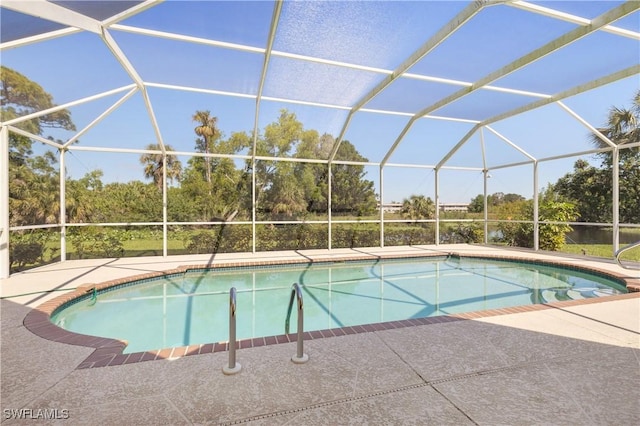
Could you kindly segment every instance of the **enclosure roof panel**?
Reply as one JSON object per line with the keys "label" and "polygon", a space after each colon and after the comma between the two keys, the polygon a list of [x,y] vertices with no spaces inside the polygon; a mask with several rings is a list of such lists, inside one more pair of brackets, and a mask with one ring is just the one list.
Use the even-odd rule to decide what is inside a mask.
{"label": "enclosure roof panel", "polygon": [[[57,103],[73,109],[101,94],[124,89],[136,91],[137,112],[123,115],[134,123],[144,121],[156,140],[137,141],[138,146],[153,143],[164,144],[164,134],[185,150],[191,145],[190,116],[172,116],[171,99],[193,100],[193,105],[181,104],[177,114],[216,108],[211,114],[227,117],[227,135],[243,126],[248,134],[277,119],[278,111],[287,109],[305,118],[304,128],[330,134],[336,140],[332,151],[325,160],[331,162],[342,140],[349,140],[375,164],[395,157],[420,162],[422,157],[409,158],[406,148],[394,157],[395,150],[407,139],[412,146],[430,146],[421,141],[437,141],[440,160],[428,155],[428,164],[444,164],[465,141],[478,139],[472,133],[497,120],[625,79],[637,91],[640,63],[640,1],[508,1],[492,0],[461,2],[439,1],[135,1],[5,0],[0,6],[2,64],[41,84]],[[415,125],[425,119],[445,120],[464,129],[451,137],[427,132],[448,126]],[[95,115],[96,124],[115,110],[131,103],[122,101]],[[104,138],[95,145],[122,148],[120,138]],[[98,127],[85,138],[70,137],[75,146],[90,142]],[[45,111],[3,122],[11,127]],[[614,101],[592,106],[605,112]],[[179,91],[182,95],[171,96],[164,91]],[[367,135],[365,140],[356,140],[358,134]],[[603,121],[586,124],[599,127]]]}
{"label": "enclosure roof panel", "polygon": [[140,1],[125,0],[113,1],[101,1],[79,0],[50,0],[50,2],[79,13],[97,20],[104,20],[144,2]]}

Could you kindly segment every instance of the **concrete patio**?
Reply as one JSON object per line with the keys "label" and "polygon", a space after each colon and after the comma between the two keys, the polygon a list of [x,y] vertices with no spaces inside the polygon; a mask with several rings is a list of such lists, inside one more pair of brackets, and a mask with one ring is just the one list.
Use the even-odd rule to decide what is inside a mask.
{"label": "concrete patio", "polygon": [[[55,292],[2,299],[1,311],[2,329],[1,341],[2,423],[34,424],[33,416],[59,417],[39,422],[73,424],[304,424],[539,424],[640,425],[640,293],[599,299],[596,303],[560,305],[548,309],[318,339],[304,342],[310,362],[298,366],[289,360],[295,352],[295,342],[240,350],[236,354],[243,371],[230,377],[220,371],[227,361],[227,352],[223,352],[97,368],[76,369],[94,349],[64,344],[39,338],[24,327],[23,320],[28,311],[61,292]],[[1,283],[2,297],[65,288],[189,264],[213,263],[238,257],[229,255],[160,258],[108,259],[66,262],[16,274]],[[523,256],[522,252],[487,247],[459,245],[453,246],[392,248],[384,250],[410,254],[420,250],[467,253],[494,253]],[[247,254],[250,259],[354,255],[351,250]],[[630,273],[613,264],[585,258],[563,257],[563,262],[593,265],[621,274]],[[530,258],[553,257],[548,254],[526,252]],[[375,256],[378,248],[357,251]]]}

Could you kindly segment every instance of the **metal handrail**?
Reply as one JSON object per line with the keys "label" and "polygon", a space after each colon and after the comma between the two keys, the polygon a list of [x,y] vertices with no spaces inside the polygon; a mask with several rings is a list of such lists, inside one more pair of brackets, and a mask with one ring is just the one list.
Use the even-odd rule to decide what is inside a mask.
{"label": "metal handrail", "polygon": [[623,268],[633,270],[640,270],[640,266],[638,268],[623,264],[620,259],[621,255],[626,251],[636,247],[640,247],[640,241],[636,242],[628,245],[628,246],[621,248],[615,252],[615,259],[618,264]]}
{"label": "metal handrail", "polygon": [[303,345],[303,325],[304,321],[303,308],[303,299],[301,289],[298,283],[294,283],[292,286],[292,290],[288,307],[285,323],[285,334],[289,334],[290,318],[292,310],[294,298],[297,299],[298,305],[297,316],[298,314],[297,335],[297,350],[295,355],[291,358],[294,363],[301,364],[307,362],[309,358],[308,355],[304,354]]}
{"label": "metal handrail", "polygon": [[223,367],[223,373],[229,375],[238,373],[241,369],[241,365],[236,362],[236,288],[232,287],[230,290],[229,313],[229,341],[228,345],[229,357],[228,366]]}

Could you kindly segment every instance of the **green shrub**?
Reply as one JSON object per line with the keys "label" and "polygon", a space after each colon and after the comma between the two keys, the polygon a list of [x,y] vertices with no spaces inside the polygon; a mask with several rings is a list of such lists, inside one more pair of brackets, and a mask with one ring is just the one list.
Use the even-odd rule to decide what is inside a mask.
{"label": "green shrub", "polygon": [[95,257],[120,257],[124,255],[124,247],[122,241],[126,236],[125,231],[114,229],[108,229],[103,231],[96,227],[91,226],[89,227],[73,227],[67,234],[67,240],[73,246],[77,259],[81,259]]}
{"label": "green shrub", "polygon": [[21,270],[24,266],[38,262],[42,257],[44,253],[44,248],[43,244],[36,242],[22,242],[10,245],[10,259],[11,267],[12,269],[15,262],[16,266],[16,270]]}
{"label": "green shrub", "polygon": [[21,270],[28,266],[31,267],[47,263],[53,259],[59,247],[52,247],[50,243],[58,234],[56,230],[50,229],[16,231],[10,234],[9,250],[10,268],[13,271]]}

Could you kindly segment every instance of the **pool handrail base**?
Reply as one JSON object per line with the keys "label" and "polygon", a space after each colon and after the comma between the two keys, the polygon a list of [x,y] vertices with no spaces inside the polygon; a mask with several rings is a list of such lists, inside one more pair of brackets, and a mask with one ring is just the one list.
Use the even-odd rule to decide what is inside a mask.
{"label": "pool handrail base", "polygon": [[638,247],[640,247],[640,241],[637,241],[617,250],[614,255],[615,259],[619,266],[620,266],[625,269],[631,270],[635,270],[640,271],[640,266],[638,267],[633,266],[625,264],[623,264],[620,258],[623,253],[628,250]]}

